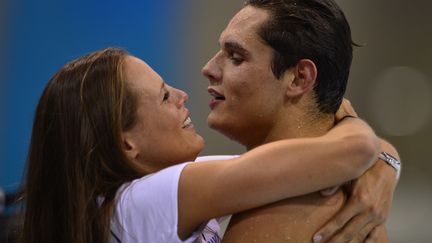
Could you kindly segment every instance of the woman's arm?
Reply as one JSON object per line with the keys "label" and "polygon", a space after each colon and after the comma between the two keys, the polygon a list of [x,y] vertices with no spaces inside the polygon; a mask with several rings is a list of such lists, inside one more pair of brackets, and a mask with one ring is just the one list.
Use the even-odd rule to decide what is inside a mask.
{"label": "woman's arm", "polygon": [[[322,137],[284,140],[267,144],[256,148],[235,159],[229,160],[190,164],[184,169],[180,178],[179,189],[179,216],[178,233],[181,238],[188,236],[195,228],[208,219],[237,212],[256,207],[287,198],[315,191],[350,180],[359,176],[373,164],[379,148],[379,143],[373,131],[361,119],[346,119]],[[349,157],[349,162],[345,159]]]}

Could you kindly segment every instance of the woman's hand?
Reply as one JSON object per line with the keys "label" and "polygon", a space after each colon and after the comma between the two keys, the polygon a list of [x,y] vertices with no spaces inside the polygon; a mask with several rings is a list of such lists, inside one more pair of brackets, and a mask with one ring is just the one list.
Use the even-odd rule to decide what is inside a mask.
{"label": "woman's hand", "polygon": [[338,110],[335,115],[335,119],[336,123],[337,123],[347,117],[354,117],[354,118],[358,117],[357,113],[356,112],[352,106],[349,100],[344,98]]}

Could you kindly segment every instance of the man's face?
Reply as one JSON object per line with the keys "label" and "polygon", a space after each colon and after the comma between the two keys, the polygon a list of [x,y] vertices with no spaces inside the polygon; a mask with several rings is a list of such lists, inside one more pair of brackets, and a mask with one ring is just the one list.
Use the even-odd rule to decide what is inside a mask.
{"label": "man's face", "polygon": [[208,123],[210,127],[239,142],[248,147],[262,143],[277,120],[283,104],[284,95],[281,83],[274,75],[271,68],[273,54],[271,48],[258,36],[257,32],[261,26],[268,19],[268,11],[248,6],[236,14],[222,33],[219,40],[220,50],[208,62],[202,69],[203,74],[209,81],[208,92],[213,96],[209,103],[211,111],[208,117]]}

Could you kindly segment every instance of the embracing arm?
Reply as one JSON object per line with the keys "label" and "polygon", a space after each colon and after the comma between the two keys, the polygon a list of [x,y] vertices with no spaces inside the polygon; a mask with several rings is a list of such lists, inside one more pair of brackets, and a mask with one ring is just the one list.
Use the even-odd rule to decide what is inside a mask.
{"label": "embracing arm", "polygon": [[378,141],[373,132],[361,119],[346,119],[322,137],[314,138],[284,140],[267,144],[256,148],[235,159],[224,161],[215,161],[191,164],[185,167],[180,178],[179,191],[179,214],[178,233],[181,238],[188,236],[195,228],[208,219],[249,209],[287,198],[319,190],[358,177],[372,165],[378,150]]}
{"label": "embracing arm", "polygon": [[[359,178],[353,181],[348,200],[343,209],[339,212],[320,230],[315,235],[315,242],[338,242],[342,241],[357,242],[363,242],[367,239],[367,242],[388,242],[384,224],[389,214],[393,199],[393,195],[397,184],[397,174],[396,170],[381,159],[377,159],[377,162]],[[397,150],[387,141],[380,139],[381,151],[387,153],[400,160]]]}

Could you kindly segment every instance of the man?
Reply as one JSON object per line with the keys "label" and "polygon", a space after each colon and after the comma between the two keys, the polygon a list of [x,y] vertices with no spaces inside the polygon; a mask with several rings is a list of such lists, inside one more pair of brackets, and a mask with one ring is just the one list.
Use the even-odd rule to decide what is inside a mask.
{"label": "man", "polygon": [[[334,115],[342,101],[345,90],[352,58],[352,44],[350,28],[343,13],[333,0],[247,0],[244,7],[235,15],[221,35],[219,41],[221,49],[205,66],[202,72],[210,80],[209,92],[213,97],[210,103],[211,112],[208,117],[209,126],[250,149],[262,144],[280,139],[317,136],[322,135],[334,126]],[[325,198],[317,193],[286,200],[265,207],[234,215],[224,239],[225,242],[310,242],[313,236],[314,242],[323,242],[330,239],[334,242],[384,242],[388,241],[383,224],[388,214],[395,186],[397,182],[395,169],[380,159],[376,165],[356,181],[351,189],[345,194],[339,191],[330,197]],[[397,156],[395,149],[389,144],[383,141],[383,150]]]}

